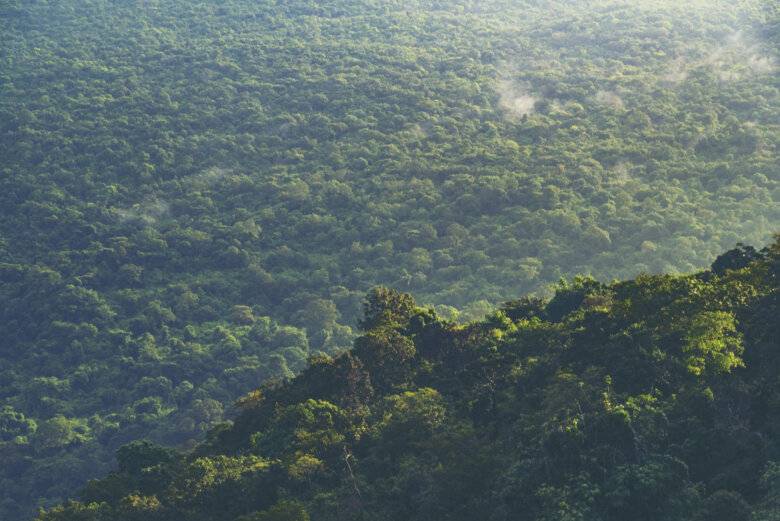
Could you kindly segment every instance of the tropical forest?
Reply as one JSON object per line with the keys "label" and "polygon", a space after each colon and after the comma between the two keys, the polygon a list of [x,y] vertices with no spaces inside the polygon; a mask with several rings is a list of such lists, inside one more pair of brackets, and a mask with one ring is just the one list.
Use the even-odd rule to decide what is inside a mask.
{"label": "tropical forest", "polygon": [[780,521],[780,1],[769,0],[0,0],[0,521]]}

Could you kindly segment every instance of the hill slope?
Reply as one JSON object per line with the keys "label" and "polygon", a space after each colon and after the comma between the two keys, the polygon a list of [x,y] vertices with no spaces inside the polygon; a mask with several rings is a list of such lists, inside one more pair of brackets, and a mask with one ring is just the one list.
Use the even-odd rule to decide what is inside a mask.
{"label": "hill slope", "polygon": [[410,296],[384,289],[374,290],[365,302],[364,333],[349,353],[318,359],[292,382],[267,386],[242,398],[236,421],[219,427],[192,453],[185,455],[140,441],[119,450],[119,471],[86,486],[79,501],[41,514],[40,521],[144,520],[297,521],[313,520],[489,520],[690,521],[771,521],[780,516],[780,354],[778,313],[780,241],[766,251],[734,250],[719,258],[712,271],[683,276],[656,275],[605,285],[583,278],[560,288],[551,300],[522,299],[509,302],[482,321],[461,327],[438,319],[432,311],[415,307]]}
{"label": "hill slope", "polygon": [[169,0],[63,0],[57,2],[2,0],[0,6],[0,378],[2,457],[0,519],[21,519],[39,503],[50,504],[71,495],[78,483],[109,471],[115,448],[137,437],[190,447],[223,418],[232,401],[269,378],[291,376],[312,353],[334,353],[351,346],[363,294],[378,283],[408,291],[447,318],[478,319],[497,302],[546,288],[561,277],[587,272],[601,279],[698,269],[738,241],[763,245],[780,222],[778,9],[772,1],[579,1]]}

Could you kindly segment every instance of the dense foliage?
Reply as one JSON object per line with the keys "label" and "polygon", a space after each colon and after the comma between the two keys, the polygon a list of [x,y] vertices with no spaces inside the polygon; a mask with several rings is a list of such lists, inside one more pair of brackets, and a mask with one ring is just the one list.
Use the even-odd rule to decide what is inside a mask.
{"label": "dense foliage", "polygon": [[114,450],[135,438],[188,447],[222,419],[233,401],[269,378],[291,376],[313,354],[338,352],[353,344],[362,295],[377,283],[407,291],[448,319],[478,319],[497,302],[544,289],[561,277],[585,272],[599,279],[698,269],[738,241],[763,244],[780,221],[778,154],[780,15],[773,1],[373,0],[0,0],[0,509],[0,518],[14,520],[73,493],[78,483],[110,471]]}
{"label": "dense foliage", "polygon": [[482,321],[460,326],[438,318],[433,310],[410,307],[410,296],[383,289],[372,291],[365,302],[367,329],[349,353],[315,359],[299,377],[282,384],[268,384],[243,398],[236,421],[217,427],[195,451],[182,455],[147,442],[134,442],[118,451],[119,471],[86,486],[79,500],[42,514],[39,521],[177,520],[208,521],[349,521],[502,520],[523,521],[770,521],[780,519],[780,258],[780,238],[773,247],[746,260],[739,249],[721,257],[714,270],[686,276],[648,275],[607,285],[585,277],[561,286],[550,301],[527,298],[509,302]]}

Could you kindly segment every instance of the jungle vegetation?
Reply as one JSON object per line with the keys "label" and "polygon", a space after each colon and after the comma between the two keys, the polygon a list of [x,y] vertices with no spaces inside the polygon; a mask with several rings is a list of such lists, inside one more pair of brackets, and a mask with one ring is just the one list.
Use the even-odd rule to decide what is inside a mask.
{"label": "jungle vegetation", "polygon": [[467,325],[521,294],[551,299],[559,280],[586,274],[601,284],[646,274],[697,272],[737,243],[766,245],[780,222],[780,90],[778,66],[780,11],[775,1],[370,0],[0,0],[0,491],[0,519],[18,521],[74,495],[84,482],[117,469],[113,454],[123,445],[141,439],[187,451],[235,413],[234,401],[267,381],[287,381],[313,358],[345,352],[361,333],[362,299],[371,288],[381,284],[408,293],[443,321]]}
{"label": "jungle vegetation", "polygon": [[439,318],[433,309],[417,307],[412,296],[382,287],[373,289],[365,299],[363,329],[350,352],[313,358],[299,377],[283,382],[270,382],[239,400],[236,420],[216,426],[193,452],[181,453],[144,441],[135,441],[117,451],[118,471],[85,486],[79,499],[41,514],[38,521],[260,521],[424,521],[428,520],[597,521],[772,521],[780,519],[780,281],[780,236],[771,249],[737,248],[718,258],[710,270],[684,276],[648,275],[606,285],[586,276],[559,286],[552,299],[523,298],[505,303],[482,320],[463,325]]}

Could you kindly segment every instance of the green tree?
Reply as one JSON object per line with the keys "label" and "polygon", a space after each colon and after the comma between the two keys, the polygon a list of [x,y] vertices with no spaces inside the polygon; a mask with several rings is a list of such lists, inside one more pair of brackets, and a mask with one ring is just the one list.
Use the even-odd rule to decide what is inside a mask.
{"label": "green tree", "polygon": [[365,331],[386,327],[402,327],[411,317],[417,309],[415,301],[411,295],[384,287],[376,287],[369,292],[363,304],[363,316],[358,325]]}
{"label": "green tree", "polygon": [[303,505],[295,501],[282,500],[269,509],[264,511],[240,517],[238,521],[309,521],[310,517]]}

